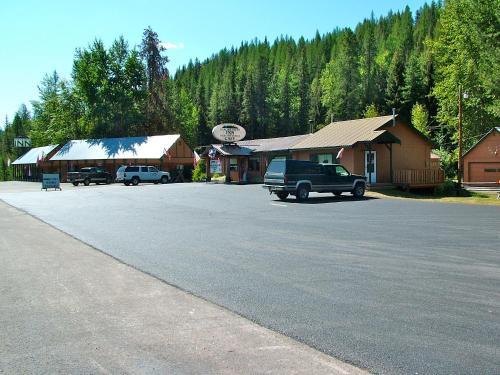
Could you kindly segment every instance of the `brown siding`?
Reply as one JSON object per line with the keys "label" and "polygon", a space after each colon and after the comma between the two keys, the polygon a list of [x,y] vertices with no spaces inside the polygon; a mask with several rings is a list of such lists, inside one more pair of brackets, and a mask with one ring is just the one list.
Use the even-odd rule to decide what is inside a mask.
{"label": "brown siding", "polygon": [[425,169],[430,168],[430,164],[431,144],[409,127],[409,126],[402,122],[397,122],[396,126],[385,128],[390,132],[400,139],[401,143],[400,145],[396,144],[393,145],[393,169]]}
{"label": "brown siding", "polygon": [[464,182],[494,182],[500,180],[500,172],[495,172],[485,171],[485,169],[500,169],[500,133],[494,131],[488,135],[463,157],[464,173]]}

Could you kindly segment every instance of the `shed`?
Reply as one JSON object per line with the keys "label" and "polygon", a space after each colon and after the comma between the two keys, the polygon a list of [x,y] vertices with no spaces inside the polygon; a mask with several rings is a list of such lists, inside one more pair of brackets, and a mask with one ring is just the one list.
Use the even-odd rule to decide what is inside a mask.
{"label": "shed", "polygon": [[463,180],[465,184],[480,184],[489,185],[497,183],[500,181],[500,127],[494,127],[463,155],[464,176]]}

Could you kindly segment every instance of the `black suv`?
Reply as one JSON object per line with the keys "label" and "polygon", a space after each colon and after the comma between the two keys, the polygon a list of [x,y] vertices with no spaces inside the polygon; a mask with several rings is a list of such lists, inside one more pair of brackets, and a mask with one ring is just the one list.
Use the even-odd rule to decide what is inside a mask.
{"label": "black suv", "polygon": [[350,174],[343,166],[336,164],[323,164],[307,161],[296,160],[274,159],[269,165],[266,173],[264,177],[264,188],[268,189],[270,193],[274,193],[282,200],[286,199],[289,194],[296,196],[297,200],[302,201],[308,200],[309,192],[330,192],[336,195],[340,195],[344,192],[351,192],[355,198],[359,198],[363,197],[366,185],[366,177],[357,175]]}

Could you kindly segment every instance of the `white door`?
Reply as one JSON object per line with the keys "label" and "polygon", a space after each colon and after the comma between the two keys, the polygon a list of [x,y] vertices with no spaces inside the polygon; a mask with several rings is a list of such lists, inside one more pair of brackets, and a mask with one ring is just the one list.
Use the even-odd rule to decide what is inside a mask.
{"label": "white door", "polygon": [[[376,183],[376,151],[365,151],[365,175],[367,179],[367,183],[372,184]],[[371,172],[371,182],[370,179],[370,170]]]}

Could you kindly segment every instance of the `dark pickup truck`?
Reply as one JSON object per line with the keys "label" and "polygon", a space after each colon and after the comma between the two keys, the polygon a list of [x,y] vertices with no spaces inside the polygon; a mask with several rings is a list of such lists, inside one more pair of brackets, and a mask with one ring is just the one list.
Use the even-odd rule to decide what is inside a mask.
{"label": "dark pickup truck", "polygon": [[329,192],[335,195],[340,195],[344,192],[351,192],[355,198],[362,198],[365,192],[366,182],[366,177],[352,174],[347,171],[342,165],[336,164],[323,164],[307,161],[278,159],[274,159],[269,165],[264,178],[264,188],[277,195],[279,199],[284,200],[290,195],[295,195],[298,201],[303,201],[307,200],[310,192]]}
{"label": "dark pickup truck", "polygon": [[72,183],[75,187],[82,183],[87,186],[91,183],[97,183],[95,184],[104,183],[109,184],[113,182],[113,178],[111,174],[107,172],[102,168],[98,167],[85,167],[81,168],[79,172],[68,172],[67,177],[67,181]]}

